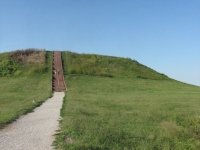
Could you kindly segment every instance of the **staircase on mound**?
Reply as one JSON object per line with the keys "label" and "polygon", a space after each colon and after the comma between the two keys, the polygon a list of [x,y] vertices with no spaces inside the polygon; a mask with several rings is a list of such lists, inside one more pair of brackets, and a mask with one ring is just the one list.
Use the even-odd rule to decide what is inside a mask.
{"label": "staircase on mound", "polygon": [[61,52],[59,51],[54,51],[53,53],[53,57],[52,72],[52,90],[57,91],[65,91],[66,89],[66,88],[63,72],[62,63],[61,56]]}

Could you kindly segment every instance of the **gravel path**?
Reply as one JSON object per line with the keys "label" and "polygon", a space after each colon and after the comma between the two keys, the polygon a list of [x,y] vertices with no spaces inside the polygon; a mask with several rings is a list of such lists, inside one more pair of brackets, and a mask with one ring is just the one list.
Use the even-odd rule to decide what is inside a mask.
{"label": "gravel path", "polygon": [[0,131],[0,150],[50,150],[54,148],[51,145],[54,140],[54,136],[53,136],[59,128],[59,124],[58,120],[60,119],[60,110],[62,106],[63,96],[64,98],[64,92],[55,92],[53,97],[48,99],[48,100],[39,107],[34,110],[34,112],[21,116],[18,120],[7,126],[7,127]]}

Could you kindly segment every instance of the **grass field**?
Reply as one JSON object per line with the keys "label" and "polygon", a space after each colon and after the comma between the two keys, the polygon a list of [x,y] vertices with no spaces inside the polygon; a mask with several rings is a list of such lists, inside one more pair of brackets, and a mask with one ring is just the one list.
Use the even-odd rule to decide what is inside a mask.
{"label": "grass field", "polygon": [[58,149],[126,149],[143,149],[147,150],[154,149],[178,149],[183,150],[194,149],[200,149],[200,107],[200,88],[174,81],[163,81],[126,78],[116,78],[100,77],[81,75],[68,75],[66,79],[68,90],[66,95],[62,112],[63,119],[61,122],[61,129],[58,135],[55,143]]}
{"label": "grass field", "polygon": [[[0,129],[6,124],[16,119],[21,115],[32,111],[35,107],[39,105],[52,95],[51,84],[51,62],[52,56],[51,52],[47,52],[43,57],[44,61],[40,64],[32,62],[33,63],[21,62],[17,62],[9,57],[9,53],[5,53],[0,55],[1,60],[0,65],[4,70],[0,74],[6,77],[0,77],[0,114]],[[32,103],[33,99],[37,101],[37,103]],[[31,54],[31,60],[38,60],[33,58]],[[44,57],[46,54],[46,58]]]}
{"label": "grass field", "polygon": [[61,113],[63,117],[60,126],[61,128],[56,140],[54,143],[58,149],[97,150],[130,150],[134,149],[139,150],[169,150],[173,149],[182,150],[195,150],[200,149],[200,107],[200,88],[198,87],[178,82],[171,79],[166,76],[155,71],[135,61],[128,58],[121,58],[88,54],[78,54],[70,52],[62,52],[65,77],[68,88]]}

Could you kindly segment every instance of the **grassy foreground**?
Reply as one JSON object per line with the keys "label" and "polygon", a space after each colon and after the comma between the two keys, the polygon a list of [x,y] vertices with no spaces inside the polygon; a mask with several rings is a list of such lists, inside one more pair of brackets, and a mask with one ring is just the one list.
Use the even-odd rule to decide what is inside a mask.
{"label": "grassy foreground", "polygon": [[[32,51],[31,54],[27,55],[30,50],[28,51],[16,51],[11,54],[18,54],[19,56],[15,58],[20,58],[20,60],[14,59],[9,56],[13,56],[8,53],[4,53],[0,55],[1,60],[0,61],[0,101],[0,129],[6,124],[16,119],[21,115],[32,111],[35,107],[40,105],[43,102],[49,97],[50,97],[52,93],[51,88],[51,62],[52,56],[51,52],[46,52]],[[33,99],[37,101],[37,103],[32,103]],[[42,54],[42,57],[39,57],[40,54]]]}
{"label": "grassy foreground", "polygon": [[60,125],[61,129],[54,144],[56,145],[58,149],[110,149],[141,149],[145,150],[156,149],[178,149],[182,150],[195,149],[193,150],[200,149],[200,111],[199,107],[200,103],[200,88],[198,87],[185,84],[174,81],[162,81],[140,79],[124,78],[116,78],[100,77],[81,75],[68,75],[66,79],[67,83],[68,91],[65,98],[61,114],[62,114],[63,118]]}

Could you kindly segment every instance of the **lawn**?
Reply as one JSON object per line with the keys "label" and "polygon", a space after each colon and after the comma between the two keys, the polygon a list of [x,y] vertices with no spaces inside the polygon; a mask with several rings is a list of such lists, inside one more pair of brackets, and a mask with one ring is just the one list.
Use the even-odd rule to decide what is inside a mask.
{"label": "lawn", "polygon": [[[33,110],[33,108],[39,105],[43,102],[49,97],[51,96],[51,85],[48,77],[44,75],[45,76],[29,76],[10,78],[12,77],[1,77],[0,80],[1,85],[0,88],[0,127],[8,123],[16,118],[21,115],[31,111]],[[37,103],[32,103],[33,99],[37,101]]]}
{"label": "lawn", "polygon": [[195,86],[185,84],[171,80],[155,80],[132,78],[125,78],[115,77],[111,78],[107,77],[90,76],[84,75],[66,75],[66,82],[68,88],[61,113],[63,117],[60,126],[61,128],[56,140],[54,143],[58,149],[118,149],[142,149],[146,150],[157,149],[178,149],[182,150],[191,149],[200,149],[200,107],[200,88]]}

